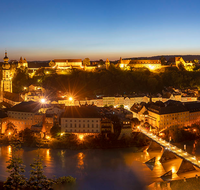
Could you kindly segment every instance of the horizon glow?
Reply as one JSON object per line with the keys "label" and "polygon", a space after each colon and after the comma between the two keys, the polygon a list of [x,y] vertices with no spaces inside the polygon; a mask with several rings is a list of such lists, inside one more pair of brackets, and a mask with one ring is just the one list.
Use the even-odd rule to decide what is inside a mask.
{"label": "horizon glow", "polygon": [[19,0],[8,0],[0,3],[2,9],[0,13],[0,25],[3,26],[0,31],[0,61],[3,61],[5,50],[7,50],[9,59],[18,61],[21,56],[26,58],[27,61],[46,60],[51,60],[59,58],[69,59],[72,58],[83,59],[87,57],[91,60],[97,60],[101,59],[118,60],[120,56],[121,58],[139,57],[145,57],[161,55],[199,55],[200,41],[199,35],[200,31],[198,9],[200,2],[196,0],[191,1],[187,0],[157,0],[151,1],[145,0],[141,1],[137,0],[133,1],[105,0],[100,1],[88,0],[84,1],[78,0],[61,0],[57,2],[50,0],[37,0],[31,1]]}

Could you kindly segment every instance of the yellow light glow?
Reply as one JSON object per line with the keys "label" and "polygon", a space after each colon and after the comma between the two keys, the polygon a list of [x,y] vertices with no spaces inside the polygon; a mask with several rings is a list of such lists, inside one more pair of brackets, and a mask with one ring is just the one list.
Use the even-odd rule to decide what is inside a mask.
{"label": "yellow light glow", "polygon": [[28,89],[26,88],[28,87],[24,87],[24,90]]}
{"label": "yellow light glow", "polygon": [[8,147],[8,154],[10,155],[12,150],[10,144]]}
{"label": "yellow light glow", "polygon": [[172,169],[172,174],[176,173],[175,167],[172,167],[171,171]]}
{"label": "yellow light glow", "polygon": [[9,132],[8,135],[11,135],[11,132]]}
{"label": "yellow light glow", "polygon": [[155,68],[155,66],[151,65],[149,65],[149,69],[152,70],[156,69]]}
{"label": "yellow light glow", "polygon": [[74,99],[71,97],[69,97],[69,101],[72,101]]}
{"label": "yellow light glow", "polygon": [[124,68],[124,64],[120,64],[120,68]]}
{"label": "yellow light glow", "polygon": [[43,98],[39,101],[43,104],[46,103],[46,100],[47,99]]}
{"label": "yellow light glow", "polygon": [[49,137],[47,134],[46,139],[50,140],[50,135]]}
{"label": "yellow light glow", "polygon": [[82,142],[84,138],[84,135],[83,134],[79,134],[78,137]]}
{"label": "yellow light glow", "polygon": [[63,136],[65,133],[63,132],[59,135]]}

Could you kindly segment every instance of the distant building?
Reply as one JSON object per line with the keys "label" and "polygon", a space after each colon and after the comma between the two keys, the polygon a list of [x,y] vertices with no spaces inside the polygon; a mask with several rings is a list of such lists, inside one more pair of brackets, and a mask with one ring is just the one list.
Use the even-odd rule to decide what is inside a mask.
{"label": "distant building", "polygon": [[102,118],[101,121],[101,133],[103,134],[107,134],[114,133],[114,131],[113,124],[111,120],[107,118]]}
{"label": "distant building", "polygon": [[50,61],[49,65],[52,67],[54,67],[58,69],[65,69],[73,67],[74,68],[78,68],[82,67],[82,60],[80,59],[54,59],[54,61]]}
{"label": "distant building", "polygon": [[95,135],[100,134],[101,130],[101,117],[98,112],[97,108],[92,106],[69,106],[67,107],[66,107],[65,111],[61,116],[60,122],[61,128],[61,132],[71,133],[75,133],[80,134],[80,133],[89,134]]}
{"label": "distant building", "polygon": [[130,109],[130,110],[133,114],[133,118],[137,118],[140,122],[141,121],[145,123],[146,122],[148,122],[148,112],[146,107],[146,103],[143,102],[139,104],[137,103],[135,103]]}
{"label": "distant building", "polygon": [[128,66],[131,60],[122,60],[121,56],[120,59],[118,62],[119,67],[122,69],[126,69]]}
{"label": "distant building", "polygon": [[183,103],[183,104],[189,112],[189,123],[190,125],[195,123],[200,122],[200,102],[187,102]]}
{"label": "distant building", "polygon": [[[9,122],[13,123],[16,128],[16,129],[18,132],[25,129],[26,128],[31,128],[31,126],[37,124],[41,124],[43,123],[44,115],[40,114],[39,111],[42,107],[42,106],[44,106],[37,102],[29,101],[31,102],[21,102],[21,103],[14,106],[7,111],[8,118]],[[7,128],[2,128],[2,133],[4,133],[6,129]]]}
{"label": "distant building", "polygon": [[160,102],[159,104],[157,103],[153,103],[147,108],[148,110],[149,124],[155,127],[159,130],[167,128],[174,125],[188,125],[189,123],[189,112],[187,109],[181,102],[169,100],[170,101],[168,101],[164,103]]}
{"label": "distant building", "polygon": [[177,65],[175,66],[179,68],[181,64],[185,67],[189,66],[193,66],[195,64],[191,62],[185,62],[185,60],[181,57],[173,57],[168,60],[168,64]]}
{"label": "distant building", "polygon": [[161,61],[159,60],[131,60],[129,64],[130,67],[139,68],[140,68],[144,67],[150,69],[148,70],[153,70],[160,69],[161,67]]}
{"label": "distant building", "polygon": [[18,66],[16,67],[21,68],[27,68],[28,66],[28,64],[26,58],[23,59],[21,56],[20,59],[18,63]]}
{"label": "distant building", "polygon": [[4,62],[2,66],[2,72],[1,87],[1,93],[5,91],[8,92],[12,92],[12,79],[14,75],[13,69],[11,65],[8,61],[9,61],[9,59],[7,55],[7,50],[5,53]]}
{"label": "distant building", "polygon": [[4,107],[11,107],[16,105],[22,102],[23,100],[24,102],[24,100],[19,93],[4,92],[3,93],[3,102],[4,106],[6,102],[7,105]]}

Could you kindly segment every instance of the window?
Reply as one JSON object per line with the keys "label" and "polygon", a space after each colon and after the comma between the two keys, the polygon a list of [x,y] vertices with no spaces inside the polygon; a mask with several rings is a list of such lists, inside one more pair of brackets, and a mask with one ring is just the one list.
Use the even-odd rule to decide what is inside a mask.
{"label": "window", "polygon": [[89,120],[88,121],[89,123]]}
{"label": "window", "polygon": [[83,124],[83,128],[85,128],[85,124]]}
{"label": "window", "polygon": [[72,123],[71,122],[70,127],[72,127]]}
{"label": "window", "polygon": [[88,127],[89,129],[89,125],[88,123]]}
{"label": "window", "polygon": [[81,126],[81,124],[79,124],[79,129]]}
{"label": "window", "polygon": [[94,124],[92,124],[92,128],[94,128]]}
{"label": "window", "polygon": [[96,128],[98,128],[98,124],[96,124]]}
{"label": "window", "polygon": [[75,129],[76,128],[76,124],[74,124]]}
{"label": "window", "polygon": [[98,130],[95,131],[98,132]]}

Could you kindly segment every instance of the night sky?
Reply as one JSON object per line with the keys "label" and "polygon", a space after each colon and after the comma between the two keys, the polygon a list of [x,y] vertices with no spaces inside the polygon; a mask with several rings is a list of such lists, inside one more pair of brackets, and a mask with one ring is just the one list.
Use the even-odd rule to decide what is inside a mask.
{"label": "night sky", "polygon": [[88,57],[92,60],[106,59],[115,60],[120,57],[131,57],[161,55],[190,54],[200,54],[200,0],[194,0],[131,0],[75,0],[0,0],[0,62],[3,59],[5,50],[8,50],[8,58],[19,60],[20,56],[26,57],[28,61],[35,60],[49,60],[59,58],[83,58]]}

